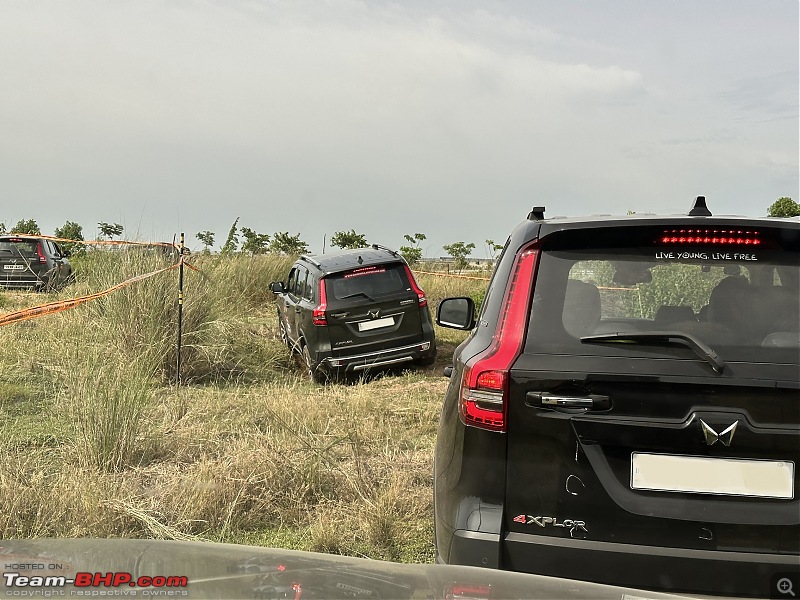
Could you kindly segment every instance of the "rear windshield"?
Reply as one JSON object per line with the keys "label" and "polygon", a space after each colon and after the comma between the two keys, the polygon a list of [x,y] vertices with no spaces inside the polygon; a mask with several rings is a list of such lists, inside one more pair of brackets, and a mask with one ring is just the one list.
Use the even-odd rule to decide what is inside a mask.
{"label": "rear windshield", "polygon": [[338,300],[358,297],[369,299],[374,299],[404,291],[410,291],[411,287],[403,266],[399,264],[366,267],[326,277],[328,294]]}
{"label": "rear windshield", "polygon": [[0,256],[9,256],[9,255],[26,257],[37,256],[37,241],[33,240],[0,240]]}
{"label": "rear windshield", "polygon": [[684,351],[641,344],[599,344],[580,342],[584,336],[632,332],[678,332],[690,334],[717,352],[723,359],[797,363],[800,356],[800,270],[797,251],[780,247],[780,243],[718,248],[699,245],[689,248],[657,243],[648,247],[564,248],[543,251],[538,271],[527,344],[528,351],[562,352],[578,354],[651,355],[654,351],[677,355]]}

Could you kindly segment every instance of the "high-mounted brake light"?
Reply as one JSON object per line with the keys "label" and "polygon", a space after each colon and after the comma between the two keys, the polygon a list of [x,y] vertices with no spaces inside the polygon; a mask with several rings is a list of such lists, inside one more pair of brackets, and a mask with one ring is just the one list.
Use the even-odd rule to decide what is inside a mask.
{"label": "high-mounted brake light", "polygon": [[418,285],[410,269],[407,265],[404,265],[404,268],[413,291],[417,294],[418,298],[419,306],[423,307],[427,305],[427,300],[426,296],[424,292]]}
{"label": "high-mounted brake light", "polygon": [[531,298],[531,294],[539,253],[532,243],[517,255],[510,280],[505,293],[496,331],[490,347],[467,361],[462,375],[459,406],[462,420],[467,425],[500,432],[506,431],[506,420],[509,379],[509,370],[520,354],[525,337]]}
{"label": "high-mounted brake light", "polygon": [[327,321],[325,313],[327,308],[326,285],[324,279],[320,279],[318,283],[319,295],[319,304],[313,309],[312,316],[312,321],[315,326],[327,326]]}
{"label": "high-mounted brake light", "polygon": [[38,257],[38,260],[40,264],[46,264],[47,260],[46,256],[44,255],[41,242],[37,242],[36,248]]}
{"label": "high-mounted brake light", "polygon": [[756,246],[761,244],[760,232],[736,229],[696,229],[672,229],[664,230],[661,236],[657,239],[657,243],[669,245],[735,245]]}

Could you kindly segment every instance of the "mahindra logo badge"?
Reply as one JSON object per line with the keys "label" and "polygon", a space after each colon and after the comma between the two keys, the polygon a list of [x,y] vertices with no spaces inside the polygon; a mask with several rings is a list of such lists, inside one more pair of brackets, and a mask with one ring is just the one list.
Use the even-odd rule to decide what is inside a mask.
{"label": "mahindra logo badge", "polygon": [[717,441],[721,441],[724,446],[728,447],[731,445],[736,428],[738,424],[738,420],[718,434],[714,429],[701,419],[700,420],[701,427],[707,446],[713,446]]}
{"label": "mahindra logo badge", "polygon": [[369,316],[373,319],[377,319],[379,317],[380,311],[376,309],[377,310],[369,310],[368,312]]}

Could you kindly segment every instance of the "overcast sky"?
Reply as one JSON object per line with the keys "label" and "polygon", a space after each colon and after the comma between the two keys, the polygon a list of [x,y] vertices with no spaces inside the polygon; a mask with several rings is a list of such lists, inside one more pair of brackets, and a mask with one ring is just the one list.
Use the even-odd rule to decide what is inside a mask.
{"label": "overcast sky", "polygon": [[760,215],[781,195],[798,199],[798,0],[571,0],[362,2],[357,0],[277,1],[0,1],[0,220],[9,226],[24,218],[36,219],[45,234],[69,220],[82,224],[86,238],[95,237],[97,221],[123,223],[127,235],[143,240],[167,240],[185,230],[188,244],[198,248],[197,231],[212,230],[221,246],[234,219],[260,233],[295,232],[319,253],[324,235],[353,228],[374,242],[398,248],[407,233],[424,232],[427,256],[444,255],[441,245],[460,240],[477,244],[473,256],[483,257],[486,238],[501,242],[534,205],[546,205],[548,216],[627,212],[685,213],[696,195],[706,195],[712,213]]}

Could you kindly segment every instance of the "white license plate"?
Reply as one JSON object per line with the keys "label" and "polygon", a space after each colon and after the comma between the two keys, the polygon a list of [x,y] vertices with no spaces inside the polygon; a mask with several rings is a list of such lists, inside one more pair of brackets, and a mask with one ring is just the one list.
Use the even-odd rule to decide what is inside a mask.
{"label": "white license plate", "polygon": [[24,265],[10,264],[6,264],[8,265],[4,265],[4,270],[22,270],[26,267]]}
{"label": "white license plate", "polygon": [[709,457],[667,455],[663,454],[633,453],[631,459],[631,477],[630,484],[632,489],[660,491],[787,499],[794,499],[794,463],[790,461],[778,461]]}
{"label": "white license plate", "polygon": [[359,322],[358,327],[359,331],[366,331],[394,325],[394,317],[385,317],[383,318],[377,319],[369,321]]}

